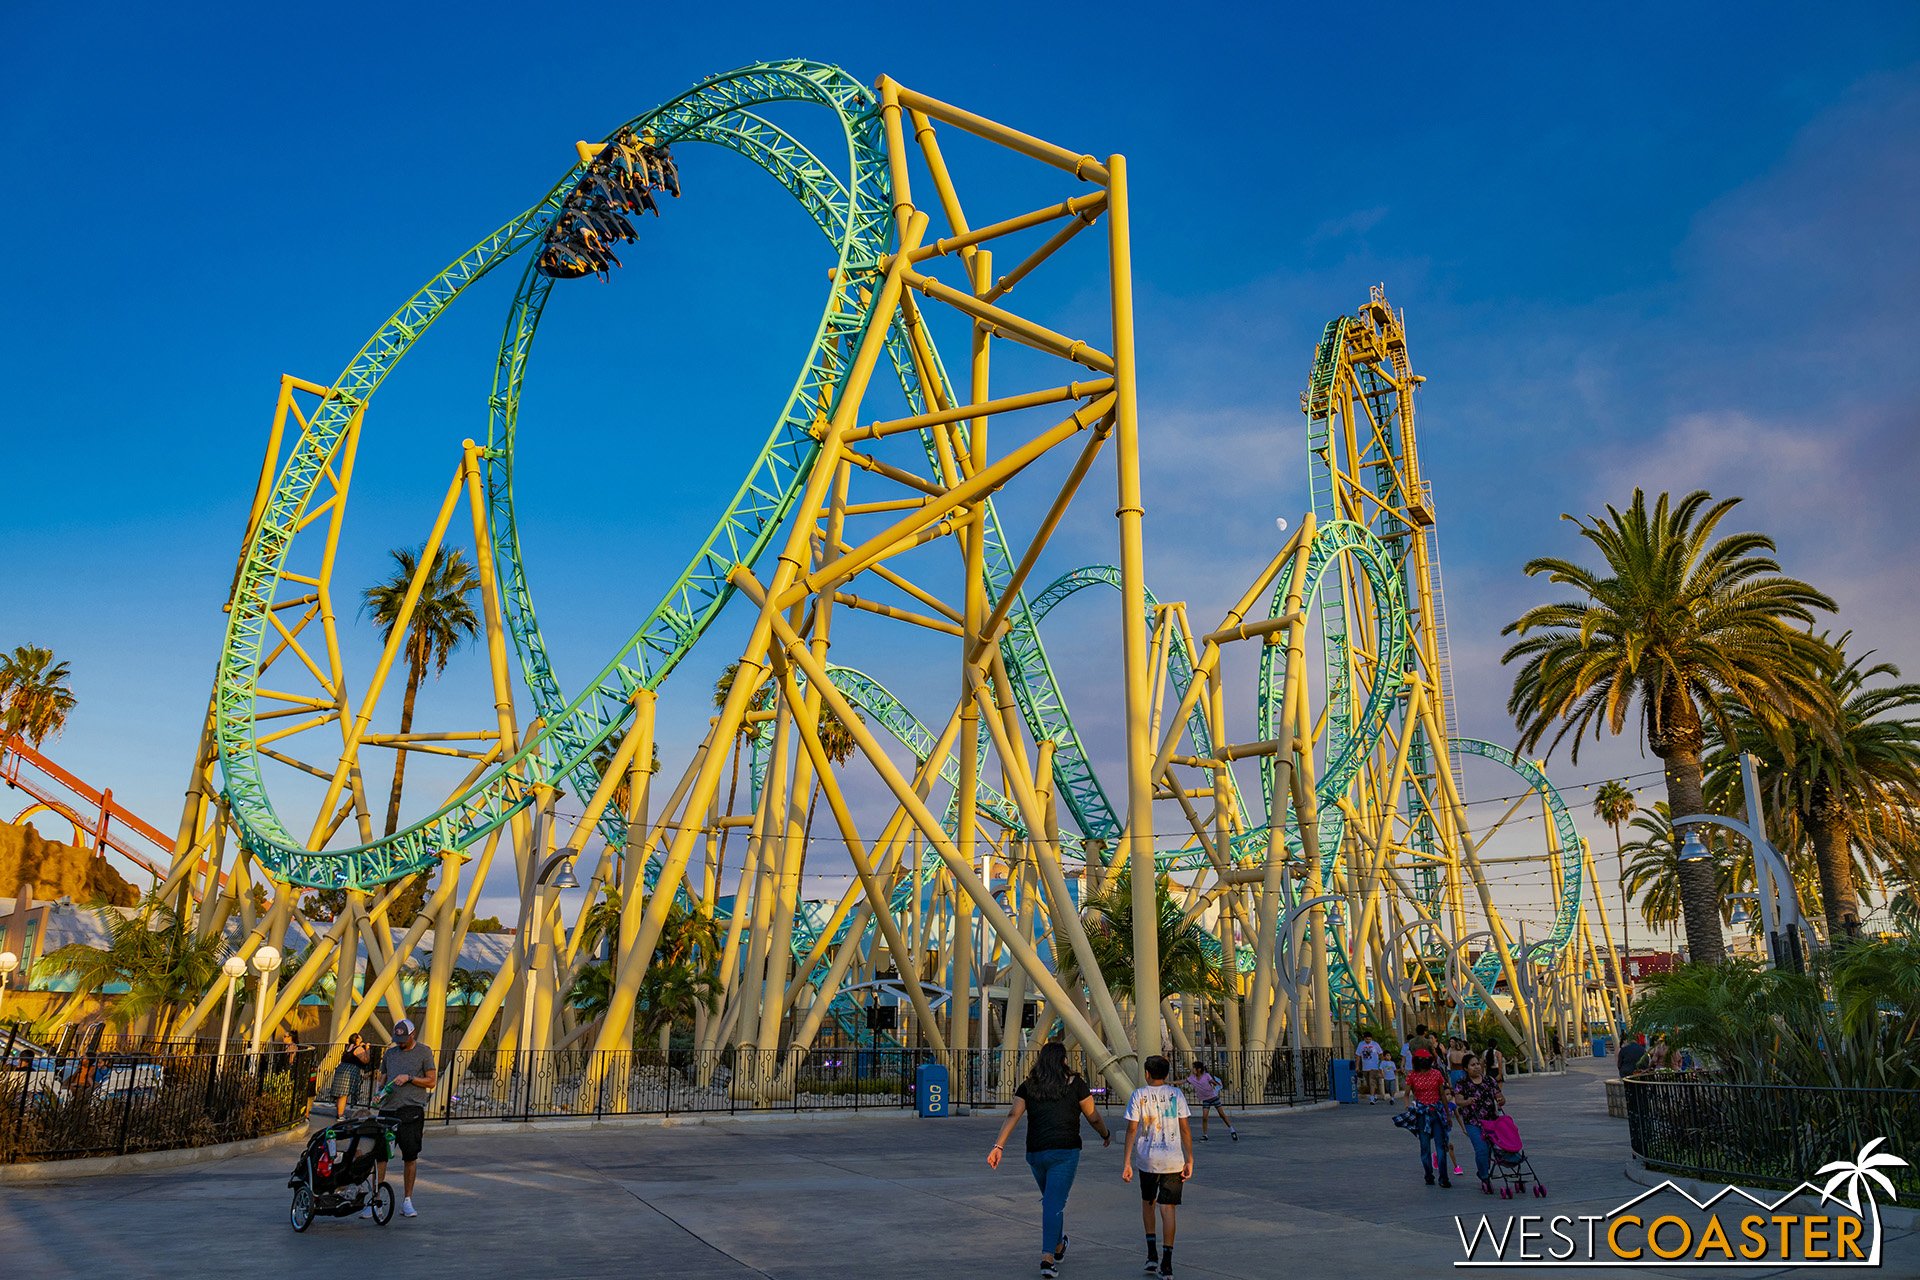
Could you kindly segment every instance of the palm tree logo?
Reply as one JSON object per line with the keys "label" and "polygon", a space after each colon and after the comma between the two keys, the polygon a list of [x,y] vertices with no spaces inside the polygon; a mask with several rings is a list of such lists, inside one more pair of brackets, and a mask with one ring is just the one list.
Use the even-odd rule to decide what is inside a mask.
{"label": "palm tree logo", "polygon": [[[1888,1152],[1875,1152],[1886,1140],[1885,1136],[1875,1138],[1864,1147],[1852,1162],[1842,1161],[1831,1162],[1818,1170],[1816,1176],[1831,1175],[1821,1192],[1823,1201],[1831,1200],[1843,1204],[1855,1215],[1864,1219],[1870,1216],[1875,1219],[1877,1232],[1877,1202],[1872,1190],[1876,1184],[1891,1200],[1897,1199],[1894,1185],[1881,1169],[1908,1166],[1909,1162]],[[1863,1193],[1869,1212],[1863,1213],[1861,1207]]]}

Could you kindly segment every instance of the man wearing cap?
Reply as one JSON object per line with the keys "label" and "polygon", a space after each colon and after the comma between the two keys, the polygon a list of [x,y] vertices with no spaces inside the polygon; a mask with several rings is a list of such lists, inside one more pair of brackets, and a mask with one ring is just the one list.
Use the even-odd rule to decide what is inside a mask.
{"label": "man wearing cap", "polygon": [[[386,1049],[379,1074],[387,1089],[380,1115],[399,1120],[394,1136],[403,1158],[403,1197],[400,1212],[403,1217],[418,1216],[412,1201],[418,1159],[424,1136],[425,1108],[437,1080],[437,1061],[432,1048],[417,1042],[415,1026],[410,1019],[402,1019],[394,1026],[394,1043]],[[376,1180],[386,1179],[386,1161],[380,1161]],[[361,1216],[371,1216],[371,1205]]]}

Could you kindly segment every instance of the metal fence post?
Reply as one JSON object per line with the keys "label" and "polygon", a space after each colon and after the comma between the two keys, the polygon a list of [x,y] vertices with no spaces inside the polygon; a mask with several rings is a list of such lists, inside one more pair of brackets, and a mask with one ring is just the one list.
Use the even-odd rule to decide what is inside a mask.
{"label": "metal fence post", "polygon": [[127,1141],[129,1136],[134,1094],[132,1082],[136,1078],[130,1070],[126,1089],[123,1094],[124,1098],[117,1154],[123,1155],[127,1153]]}

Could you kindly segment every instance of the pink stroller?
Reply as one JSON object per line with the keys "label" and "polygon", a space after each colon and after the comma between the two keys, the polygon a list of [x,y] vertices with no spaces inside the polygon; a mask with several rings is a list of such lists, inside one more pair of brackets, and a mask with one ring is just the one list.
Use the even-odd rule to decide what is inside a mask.
{"label": "pink stroller", "polygon": [[1533,1195],[1544,1198],[1547,1194],[1528,1158],[1517,1125],[1510,1115],[1502,1114],[1483,1124],[1482,1132],[1489,1145],[1491,1158],[1491,1170],[1501,1183],[1499,1194],[1505,1200],[1524,1194],[1531,1178]]}

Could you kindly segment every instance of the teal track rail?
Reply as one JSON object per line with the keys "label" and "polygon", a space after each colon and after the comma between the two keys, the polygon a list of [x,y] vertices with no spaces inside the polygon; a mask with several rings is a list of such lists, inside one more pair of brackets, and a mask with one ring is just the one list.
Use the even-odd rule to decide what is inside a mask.
{"label": "teal track rail", "polygon": [[[546,729],[434,813],[386,839],[354,848],[312,851],[286,829],[266,792],[256,742],[257,670],[280,576],[301,517],[344,436],[348,423],[427,328],[473,283],[538,241],[585,168],[575,164],[542,199],[455,261],[414,294],[356,355],[292,448],[244,555],[216,682],[215,735],[226,798],[245,849],[269,875],[305,887],[372,887],[427,868],[445,848],[461,848],[497,828],[530,802],[533,781],[568,776],[583,781],[587,754],[623,723],[633,691],[657,686],[711,623],[730,594],[725,575],[737,564],[752,563],[790,508],[818,448],[807,428],[817,404],[838,402],[835,346],[866,323],[858,298],[893,230],[883,139],[871,92],[837,68],[802,60],[758,64],[704,80],[687,93],[623,125],[663,141],[723,141],[764,164],[774,155],[789,174],[808,170],[811,156],[752,110],[779,102],[809,102],[834,112],[847,142],[850,173],[835,204],[830,183],[801,184],[795,193],[817,218],[840,221],[837,297],[830,299],[794,392],[725,516],[662,603],[582,694],[562,702],[540,645],[521,645],[522,662],[541,672],[533,684]],[[490,521],[513,551],[500,568],[518,619],[537,637],[512,527],[509,439],[528,351],[552,282],[526,271],[497,370],[493,403],[495,430],[488,452]]]}

